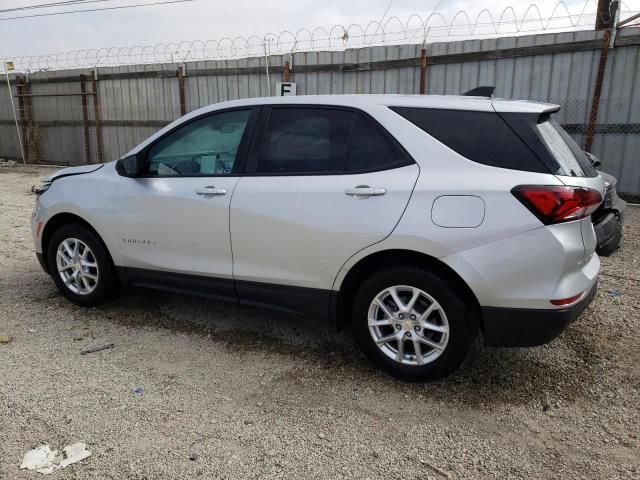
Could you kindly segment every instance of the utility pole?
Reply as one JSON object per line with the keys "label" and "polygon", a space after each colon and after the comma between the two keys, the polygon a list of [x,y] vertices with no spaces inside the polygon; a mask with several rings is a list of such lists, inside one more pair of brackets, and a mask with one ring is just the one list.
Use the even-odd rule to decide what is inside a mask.
{"label": "utility pole", "polygon": [[4,67],[7,85],[9,95],[13,114],[16,127],[17,136],[23,163],[23,165],[26,165],[24,150],[18,121],[17,117],[14,103],[13,98],[9,76],[9,71],[14,69],[13,62],[4,61]]}
{"label": "utility pole", "polygon": [[595,31],[604,30],[610,27],[611,18],[610,9],[610,0],[598,0],[597,15],[596,13]]}
{"label": "utility pole", "polygon": [[266,73],[266,77],[268,96],[271,96],[271,92],[270,75],[269,68],[270,56],[271,52],[270,50],[271,38],[265,36],[263,46],[264,46],[265,62]]}

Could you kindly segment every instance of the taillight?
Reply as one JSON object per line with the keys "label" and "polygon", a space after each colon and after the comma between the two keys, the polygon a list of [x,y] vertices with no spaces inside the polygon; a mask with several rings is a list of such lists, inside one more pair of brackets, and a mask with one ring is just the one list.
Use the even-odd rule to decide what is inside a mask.
{"label": "taillight", "polygon": [[598,191],[582,187],[564,186],[521,185],[513,188],[510,192],[546,225],[570,221],[580,219],[588,216],[596,210],[602,201],[602,196]]}

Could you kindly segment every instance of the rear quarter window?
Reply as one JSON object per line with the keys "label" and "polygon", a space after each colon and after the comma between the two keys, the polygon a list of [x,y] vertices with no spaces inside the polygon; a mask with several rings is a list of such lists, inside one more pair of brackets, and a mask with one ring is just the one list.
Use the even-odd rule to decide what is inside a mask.
{"label": "rear quarter window", "polygon": [[466,158],[481,164],[508,169],[544,173],[549,173],[548,169],[505,121],[495,112],[436,109],[407,107],[391,107],[391,109],[439,141]]}
{"label": "rear quarter window", "polygon": [[351,173],[375,171],[396,168],[409,165],[414,163],[411,157],[403,151],[386,131],[372,120],[363,114],[359,114],[353,129],[345,171]]}
{"label": "rear quarter window", "polygon": [[597,172],[583,151],[563,128],[554,120],[546,120],[538,123],[536,127],[549,152],[554,158],[558,164],[558,169],[554,174],[577,177],[592,177],[597,176]]}

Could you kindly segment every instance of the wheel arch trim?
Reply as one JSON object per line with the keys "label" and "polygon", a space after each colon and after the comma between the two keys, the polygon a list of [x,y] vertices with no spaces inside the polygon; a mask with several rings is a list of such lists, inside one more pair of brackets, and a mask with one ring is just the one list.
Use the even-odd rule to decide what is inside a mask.
{"label": "wheel arch trim", "polygon": [[369,253],[351,264],[348,269],[344,267],[336,278],[332,295],[330,309],[330,316],[335,322],[337,330],[344,328],[349,322],[351,303],[348,299],[353,297],[358,284],[368,275],[382,269],[403,265],[419,267],[438,275],[451,284],[459,288],[463,300],[470,303],[480,319],[480,327],[482,327],[482,315],[479,300],[467,282],[455,270],[440,259],[419,251],[403,249],[386,249]]}
{"label": "wheel arch trim", "polygon": [[70,212],[59,212],[49,218],[43,226],[41,236],[41,248],[44,259],[44,263],[43,267],[46,268],[47,273],[50,273],[48,267],[48,254],[49,244],[55,232],[61,227],[65,225],[75,224],[87,228],[103,245],[113,265],[114,264],[111,252],[104,239],[104,237],[90,222],[78,215]]}

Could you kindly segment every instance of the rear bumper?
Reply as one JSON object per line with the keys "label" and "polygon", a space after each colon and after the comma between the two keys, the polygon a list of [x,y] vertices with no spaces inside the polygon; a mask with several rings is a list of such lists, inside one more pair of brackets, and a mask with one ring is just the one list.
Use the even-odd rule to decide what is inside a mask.
{"label": "rear bumper", "polygon": [[528,347],[546,344],[561,334],[569,324],[576,320],[585,308],[590,304],[594,297],[597,289],[597,283],[594,283],[587,295],[579,302],[571,307],[560,309],[525,309],[490,307],[482,307],[484,334],[484,343],[488,346],[515,347]]}

